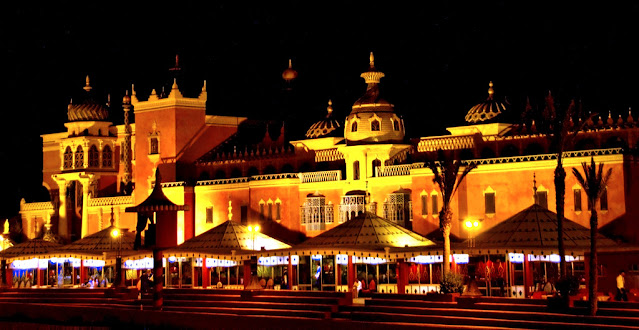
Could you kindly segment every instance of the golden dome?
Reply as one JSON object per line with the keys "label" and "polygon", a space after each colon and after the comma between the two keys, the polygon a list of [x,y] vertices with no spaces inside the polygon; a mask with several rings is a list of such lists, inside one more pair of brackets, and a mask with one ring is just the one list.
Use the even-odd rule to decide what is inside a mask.
{"label": "golden dome", "polygon": [[341,127],[339,122],[333,118],[332,113],[333,111],[332,106],[332,102],[333,101],[329,100],[327,110],[328,113],[325,118],[313,124],[309,129],[305,135],[308,139],[317,138],[331,136],[338,132]]}
{"label": "golden dome", "polygon": [[489,81],[488,97],[485,101],[474,106],[470,109],[465,117],[466,121],[473,124],[487,121],[506,111],[506,107],[504,103],[494,100],[493,97],[494,93],[492,80],[490,83]]}
{"label": "golden dome", "polygon": [[109,111],[107,107],[93,99],[91,91],[92,87],[90,86],[89,75],[86,78],[86,84],[83,88],[87,93],[87,95],[82,103],[76,104],[70,103],[68,106],[68,119],[70,122],[75,121],[107,121],[109,116]]}
{"label": "golden dome", "polygon": [[369,70],[361,74],[367,85],[366,93],[353,104],[351,113],[347,116],[344,128],[344,136],[349,144],[388,143],[399,143],[404,140],[405,132],[403,122],[395,113],[392,104],[380,97],[379,83],[384,74],[376,69],[374,65],[374,56],[371,52]]}
{"label": "golden dome", "polygon": [[292,70],[292,62],[290,58],[289,60],[289,65],[287,69],[283,71],[282,76],[282,78],[288,82],[289,82],[297,78],[298,74],[293,68]]}

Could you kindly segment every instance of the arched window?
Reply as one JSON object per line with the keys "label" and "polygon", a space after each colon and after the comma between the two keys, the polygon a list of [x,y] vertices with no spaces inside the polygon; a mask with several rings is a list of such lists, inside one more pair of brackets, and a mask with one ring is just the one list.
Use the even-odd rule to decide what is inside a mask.
{"label": "arched window", "polygon": [[396,121],[393,121],[393,127],[395,131],[400,131],[400,125],[398,120],[394,120]]}
{"label": "arched window", "polygon": [[353,161],[353,180],[359,180],[360,178],[360,170],[359,161],[355,161],[354,163]]}
{"label": "arched window", "polygon": [[357,132],[358,128],[358,125],[356,121],[352,123],[351,128],[351,132]]}
{"label": "arched window", "polygon": [[377,120],[373,120],[371,123],[371,131],[380,131],[380,122]]}
{"label": "arched window", "polygon": [[73,164],[73,153],[70,147],[68,147],[65,149],[64,156],[63,167],[64,169],[68,169],[72,168]]}
{"label": "arched window", "polygon": [[88,159],[89,167],[98,167],[99,165],[99,154],[96,146],[95,145],[91,145],[90,150],[89,148]]}
{"label": "arched window", "polygon": [[377,177],[376,176],[378,175],[377,171],[379,166],[380,168],[381,164],[381,161],[378,159],[374,159],[376,160],[373,160],[371,165],[372,165],[373,176]]}
{"label": "arched window", "polygon": [[78,146],[75,153],[75,162],[74,164],[75,168],[80,168],[84,167],[84,155],[82,146]]}
{"label": "arched window", "polygon": [[112,166],[112,151],[109,145],[107,145],[103,148],[102,157],[102,167],[105,168],[111,168]]}
{"label": "arched window", "polygon": [[150,154],[159,154],[159,142],[157,137],[151,137],[149,141],[150,143],[149,155]]}

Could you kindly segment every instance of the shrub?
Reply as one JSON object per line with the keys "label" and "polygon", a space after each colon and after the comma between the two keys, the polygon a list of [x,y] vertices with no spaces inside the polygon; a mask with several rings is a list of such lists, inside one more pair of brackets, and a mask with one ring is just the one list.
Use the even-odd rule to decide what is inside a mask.
{"label": "shrub", "polygon": [[463,293],[463,278],[460,274],[452,272],[447,272],[443,278],[440,285],[440,291],[443,293]]}
{"label": "shrub", "polygon": [[572,276],[567,276],[559,280],[556,284],[556,288],[559,293],[559,295],[564,296],[568,296],[577,294],[579,287],[579,278]]}

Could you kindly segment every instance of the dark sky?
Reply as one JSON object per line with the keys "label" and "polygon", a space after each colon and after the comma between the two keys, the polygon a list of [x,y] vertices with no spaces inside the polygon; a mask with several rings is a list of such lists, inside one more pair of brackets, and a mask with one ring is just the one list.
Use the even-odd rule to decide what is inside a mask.
{"label": "dark sky", "polygon": [[513,113],[520,113],[527,96],[535,106],[550,89],[562,106],[572,98],[581,98],[587,111],[627,115],[627,108],[637,104],[639,63],[635,50],[639,39],[639,3],[627,0],[609,2],[525,1],[385,1],[381,2],[246,1],[175,2],[169,5],[153,2],[83,1],[15,2],[2,9],[0,42],[6,71],[2,114],[3,123],[0,173],[4,173],[4,190],[0,197],[0,218],[17,215],[19,199],[38,200],[41,190],[41,134],[63,131],[69,99],[80,94],[87,73],[99,96],[113,95],[112,121],[122,123],[122,111],[119,105],[124,89],[135,83],[139,95],[146,95],[165,81],[168,68],[173,65],[175,54],[179,54],[184,70],[183,93],[196,96],[202,80],[207,79],[209,101],[207,113],[265,119],[277,117],[284,95],[281,74],[290,57],[299,75],[295,90],[299,99],[294,112],[285,116],[298,119],[297,132],[324,115],[327,99],[332,98],[336,116],[343,119],[366,87],[359,74],[367,69],[369,52],[374,51],[377,68],[386,74],[381,86],[384,96],[407,121],[407,134],[412,137],[443,134],[445,127],[462,124],[467,109],[486,98],[488,80],[494,81],[497,98],[507,97]]}

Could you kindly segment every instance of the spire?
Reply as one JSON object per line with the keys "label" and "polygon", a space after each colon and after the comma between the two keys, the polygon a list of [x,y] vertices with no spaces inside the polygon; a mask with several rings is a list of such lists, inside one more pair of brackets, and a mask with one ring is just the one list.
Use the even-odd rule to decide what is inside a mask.
{"label": "spire", "polygon": [[9,221],[7,218],[4,223],[4,228],[3,235],[5,235],[9,234]]}
{"label": "spire", "polygon": [[134,104],[138,103],[138,100],[137,95],[134,88],[134,84],[131,84],[131,103]]}
{"label": "spire", "polygon": [[177,80],[175,77],[174,79],[170,94],[169,94],[168,98],[182,98],[183,96],[179,89],[178,90]]}
{"label": "spire", "polygon": [[284,70],[282,74],[282,78],[287,82],[289,83],[293,80],[297,78],[298,74],[292,67],[292,59],[289,59],[289,61],[288,68]]}
{"label": "spire", "polygon": [[177,53],[175,56],[175,66],[169,69],[169,71],[181,71],[181,68],[179,64],[179,56]]}
{"label": "spire", "polygon": [[110,225],[113,226],[114,226],[114,220],[115,222],[114,215],[114,209],[112,205],[111,207],[111,214]]}
{"label": "spire", "polygon": [[228,205],[229,205],[228,208],[228,220],[231,221],[232,219],[233,214],[232,211],[233,207],[232,206],[232,202],[229,198]]}
{"label": "spire", "polygon": [[488,99],[491,100],[493,99],[494,90],[493,87],[493,83],[491,80],[489,83],[488,95]]}
{"label": "spire", "polygon": [[202,89],[200,95],[199,94],[198,99],[206,101],[207,99],[207,89],[206,80],[204,80]]}
{"label": "spire", "polygon": [[84,87],[83,88],[85,91],[90,92],[92,89],[91,85],[90,87],[90,82],[89,75],[87,75],[86,78],[86,83]]}
{"label": "spire", "polygon": [[360,75],[360,77],[364,78],[366,83],[369,85],[369,89],[372,84],[379,84],[380,80],[385,76],[384,73],[377,71],[374,65],[374,57],[373,52],[371,52],[369,58],[369,71],[365,72]]}
{"label": "spire", "polygon": [[327,114],[326,118],[328,118],[332,116],[333,109],[332,106],[332,101],[330,98],[328,101]]}

